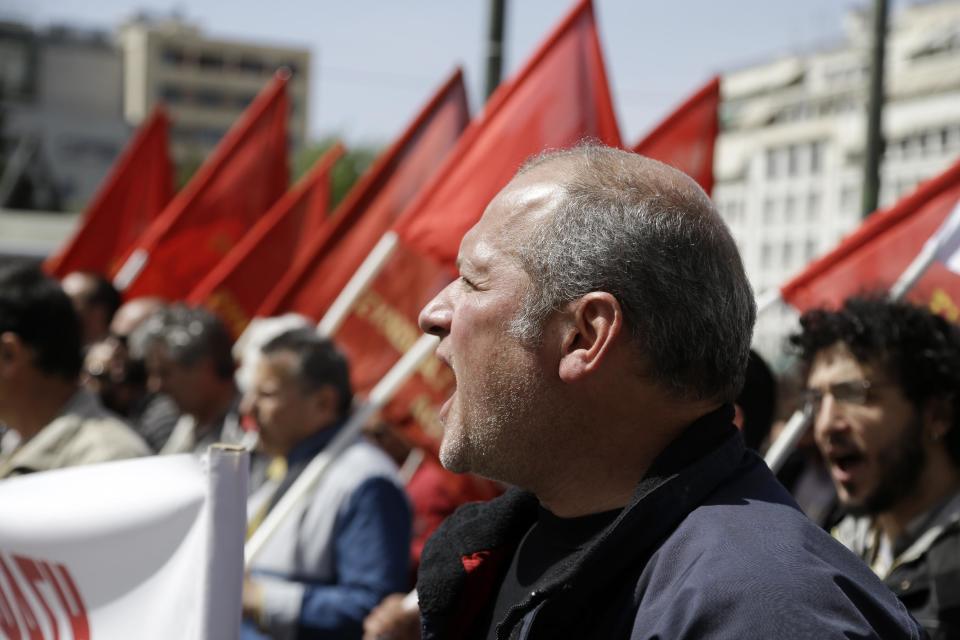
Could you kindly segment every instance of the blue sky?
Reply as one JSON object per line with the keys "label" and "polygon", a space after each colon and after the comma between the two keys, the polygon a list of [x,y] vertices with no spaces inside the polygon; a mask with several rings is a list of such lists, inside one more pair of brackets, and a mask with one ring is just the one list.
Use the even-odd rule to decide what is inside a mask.
{"label": "blue sky", "polygon": [[[163,14],[176,10],[212,35],[307,47],[313,52],[309,123],[311,138],[338,132],[348,143],[389,142],[457,63],[465,67],[472,106],[477,107],[481,98],[488,5],[487,0],[296,0],[252,1],[192,0],[188,3],[163,0],[4,0],[0,15],[41,26],[60,23],[111,30],[140,9]],[[633,143],[688,94],[714,74],[843,39],[843,18],[850,10],[869,6],[865,0],[595,0],[610,81],[625,140]],[[506,72],[514,71],[570,6],[573,0],[507,0]]]}

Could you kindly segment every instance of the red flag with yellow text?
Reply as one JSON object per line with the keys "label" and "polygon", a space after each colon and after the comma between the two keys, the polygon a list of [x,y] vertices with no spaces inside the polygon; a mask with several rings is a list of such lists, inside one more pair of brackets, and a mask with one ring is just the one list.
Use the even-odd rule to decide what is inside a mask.
{"label": "red flag with yellow text", "polygon": [[292,311],[320,319],[377,242],[451,150],[469,121],[469,113],[462,73],[458,68],[441,87],[397,141],[377,159],[375,163],[353,188],[331,217],[330,223],[308,243],[303,260],[294,265],[276,285],[260,307],[256,314],[266,316]]}
{"label": "red flag with yellow text", "polygon": [[711,193],[714,181],[713,168],[715,144],[719,131],[720,78],[715,77],[682,104],[657,126],[634,147],[635,152],[668,164],[684,172],[695,180],[707,194]]}
{"label": "red flag with yellow text", "polygon": [[73,271],[90,271],[105,275],[112,272],[140,236],[174,196],[173,173],[168,144],[169,120],[164,110],[159,106],[141,126],[117,161],[98,192],[88,206],[79,227],[66,245],[58,254],[47,259],[43,267],[51,275],[60,279]]}
{"label": "red flag with yellow text", "polygon": [[115,283],[128,298],[146,295],[158,296],[173,300],[184,298],[209,270],[215,266],[250,228],[287,189],[289,178],[287,139],[287,122],[290,102],[285,89],[290,73],[278,72],[274,79],[256,98],[187,185],[152,224],[126,257],[122,266],[113,275]]}
{"label": "red flag with yellow text", "polygon": [[266,213],[227,255],[193,290],[187,298],[190,304],[204,304],[224,320],[235,337],[240,335],[270,291],[309,246],[311,239],[322,233],[323,227],[330,222],[327,217],[330,195],[330,174],[334,164],[344,155],[344,147],[338,142],[317,160],[311,170]]}
{"label": "red flag with yellow text", "polygon": [[[398,246],[368,288],[360,296],[334,337],[350,356],[358,389],[367,391],[421,334],[415,321],[421,307],[452,279],[455,260],[463,234],[478,221],[487,205],[527,158],[544,150],[568,147],[589,136],[614,147],[621,144],[606,75],[591,1],[579,2],[515,76],[498,88],[479,117],[469,126],[444,166],[398,220],[393,230],[399,238]],[[448,368],[431,355],[397,395],[386,413],[396,416],[411,413],[427,438],[437,439],[440,432],[435,410],[450,394],[455,380]]]}
{"label": "red flag with yellow text", "polygon": [[[801,311],[822,306],[836,308],[848,297],[856,294],[887,292],[919,253],[928,239],[936,232],[960,200],[960,161],[940,175],[922,184],[914,191],[889,208],[873,214],[833,250],[808,266],[805,270],[781,287],[781,298]],[[926,304],[952,320],[960,319],[960,277],[936,261],[905,296],[915,302]]]}

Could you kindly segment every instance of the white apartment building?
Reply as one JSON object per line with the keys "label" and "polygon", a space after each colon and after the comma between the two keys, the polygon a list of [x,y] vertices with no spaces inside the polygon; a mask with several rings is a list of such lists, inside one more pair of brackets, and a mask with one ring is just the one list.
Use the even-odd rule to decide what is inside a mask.
{"label": "white apartment building", "polygon": [[[758,296],[788,280],[813,259],[831,249],[861,222],[861,194],[869,68],[870,15],[858,12],[847,16],[845,43],[833,49],[788,57],[723,75],[722,133],[716,151],[714,200],[738,242],[750,280]],[[881,171],[881,206],[889,205],[960,158],[960,2],[953,0],[912,4],[891,16],[887,43],[886,102],[883,123],[886,144]],[[793,311],[781,305],[759,317],[754,345],[772,361],[782,361],[782,337],[796,328]]]}
{"label": "white apartment building", "polygon": [[172,148],[177,161],[195,161],[207,155],[277,70],[284,66],[293,73],[287,88],[291,99],[290,140],[294,149],[299,148],[305,140],[307,124],[307,104],[310,55],[309,49],[273,46],[263,44],[211,38],[203,34],[199,28],[176,17],[158,18],[139,16],[121,27],[118,38],[124,61],[124,116],[130,124],[137,125],[146,118],[158,102],[164,103],[172,120]]}

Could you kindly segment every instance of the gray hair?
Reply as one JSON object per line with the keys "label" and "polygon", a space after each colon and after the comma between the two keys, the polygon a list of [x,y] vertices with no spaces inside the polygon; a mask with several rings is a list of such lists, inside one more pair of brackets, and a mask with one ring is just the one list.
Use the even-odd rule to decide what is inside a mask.
{"label": "gray hair", "polygon": [[633,341],[647,361],[650,375],[664,388],[682,398],[733,400],[743,384],[756,312],[755,301],[734,241],[707,195],[689,178],[662,163],[628,152],[595,145],[586,145],[567,150],[546,153],[529,161],[519,171],[523,174],[547,163],[562,162],[565,172],[559,201],[549,221],[536,227],[517,248],[517,257],[533,283],[519,316],[511,325],[511,333],[527,341],[538,341],[548,315],[591,291],[606,291],[618,300]]}
{"label": "gray hair", "polygon": [[210,357],[218,375],[224,379],[232,378],[235,366],[231,353],[232,339],[224,324],[212,313],[202,308],[177,304],[159,310],[143,321],[130,335],[131,354],[143,355],[152,346],[161,345],[173,361],[184,366],[191,366],[201,359]]}

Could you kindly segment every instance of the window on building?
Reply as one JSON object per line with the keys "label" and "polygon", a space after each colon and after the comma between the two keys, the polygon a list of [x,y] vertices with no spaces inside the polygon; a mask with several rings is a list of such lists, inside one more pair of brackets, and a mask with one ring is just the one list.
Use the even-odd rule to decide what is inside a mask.
{"label": "window on building", "polygon": [[163,85],[159,93],[161,100],[172,105],[177,104],[183,101],[185,97],[185,93],[180,87],[173,85]]}
{"label": "window on building", "polygon": [[266,70],[266,65],[262,60],[248,56],[242,56],[237,63],[238,70],[248,73],[257,74],[263,74]]}
{"label": "window on building", "polygon": [[800,160],[800,149],[798,145],[790,145],[787,149],[787,176],[795,176],[799,174]]}
{"label": "window on building", "polygon": [[820,196],[818,192],[810,192],[807,197],[806,217],[808,221],[812,222],[817,220],[819,216],[820,202]]}
{"label": "window on building", "polygon": [[804,258],[806,262],[810,261],[815,257],[817,252],[816,247],[816,240],[812,238],[808,238],[805,242],[804,247]]}
{"label": "window on building", "polygon": [[161,55],[161,59],[164,64],[175,66],[179,66],[183,64],[185,59],[185,55],[183,50],[177,47],[168,46],[163,49]]}
{"label": "window on building", "polygon": [[225,100],[224,94],[219,90],[208,88],[202,88],[195,91],[192,97],[192,101],[196,104],[205,107],[218,107],[224,104]]}
{"label": "window on building", "polygon": [[842,188],[841,195],[841,200],[840,207],[843,212],[855,211],[858,207],[859,203],[860,191],[859,187],[854,185],[847,185]]}
{"label": "window on building", "polygon": [[769,179],[773,179],[777,178],[778,170],[777,163],[778,165],[777,153],[777,149],[767,149],[765,154],[766,166],[766,177]]}
{"label": "window on building", "polygon": [[771,267],[773,259],[773,251],[772,246],[766,242],[761,245],[761,267],[765,269],[769,269]]}
{"label": "window on building", "polygon": [[222,69],[224,65],[224,58],[219,54],[211,52],[202,52],[198,59],[198,65],[202,68],[208,70],[215,70]]}
{"label": "window on building", "polygon": [[796,200],[795,196],[791,194],[792,195],[787,195],[784,201],[784,219],[785,223],[792,223],[794,220],[796,209]]}
{"label": "window on building", "polygon": [[763,220],[765,224],[771,224],[775,221],[776,213],[776,201],[772,198],[769,197],[764,199],[763,204]]}
{"label": "window on building", "polygon": [[782,244],[781,263],[782,268],[787,269],[791,268],[793,264],[793,245],[788,240]]}
{"label": "window on building", "polygon": [[810,144],[810,173],[815,175],[821,172],[823,164],[823,151],[824,143],[821,141],[816,141]]}

